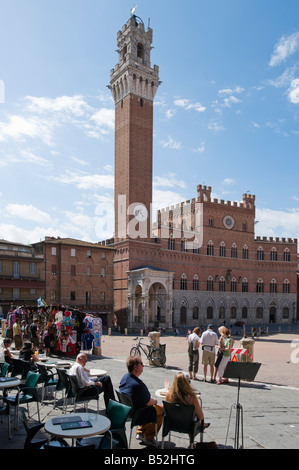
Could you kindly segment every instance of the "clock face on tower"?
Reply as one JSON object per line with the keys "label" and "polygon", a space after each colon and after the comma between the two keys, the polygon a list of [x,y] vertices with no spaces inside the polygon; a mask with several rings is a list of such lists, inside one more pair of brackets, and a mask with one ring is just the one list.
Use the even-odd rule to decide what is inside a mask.
{"label": "clock face on tower", "polygon": [[226,229],[232,229],[234,226],[235,222],[232,216],[231,216],[228,215],[223,218],[223,223]]}

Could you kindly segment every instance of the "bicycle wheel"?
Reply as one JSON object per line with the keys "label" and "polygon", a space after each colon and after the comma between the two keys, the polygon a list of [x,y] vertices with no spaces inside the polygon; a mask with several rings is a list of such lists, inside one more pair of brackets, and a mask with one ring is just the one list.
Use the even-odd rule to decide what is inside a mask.
{"label": "bicycle wheel", "polygon": [[139,348],[135,346],[131,348],[130,352],[130,356],[141,356],[141,352]]}

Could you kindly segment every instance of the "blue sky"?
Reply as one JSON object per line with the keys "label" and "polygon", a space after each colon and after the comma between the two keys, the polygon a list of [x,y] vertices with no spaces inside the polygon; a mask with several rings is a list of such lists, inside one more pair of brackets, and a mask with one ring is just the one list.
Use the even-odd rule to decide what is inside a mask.
{"label": "blue sky", "polygon": [[137,4],[136,14],[153,29],[153,46],[151,64],[159,64],[161,84],[155,99],[154,116],[154,208],[160,208],[196,197],[196,184],[212,185],[212,197],[241,202],[243,193],[256,194],[256,235],[298,238],[299,231],[298,151],[299,147],[299,45],[298,0],[189,0],[185,1],[171,0],[0,0],[1,14],[0,41],[0,238],[23,243],[34,243],[48,236],[71,237],[95,242],[113,235],[114,135],[114,105],[109,89],[110,71],[118,61],[116,35],[129,18],[131,8]]}

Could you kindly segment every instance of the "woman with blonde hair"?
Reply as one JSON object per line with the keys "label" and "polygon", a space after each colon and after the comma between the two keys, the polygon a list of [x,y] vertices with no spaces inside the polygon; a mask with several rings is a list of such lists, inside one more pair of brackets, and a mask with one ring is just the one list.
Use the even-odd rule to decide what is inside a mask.
{"label": "woman with blonde hair", "polygon": [[172,384],[167,394],[166,393],[165,401],[172,403],[183,405],[192,405],[195,407],[195,411],[194,420],[198,420],[198,426],[208,427],[211,423],[204,423],[204,415],[198,400],[194,391],[190,384],[190,380],[187,378],[183,372],[180,372],[175,375]]}
{"label": "woman with blonde hair", "polygon": [[228,361],[229,363],[231,351],[234,341],[230,336],[230,330],[226,328],[224,328],[220,330],[221,337],[219,341],[220,345],[220,348],[223,353],[223,354],[219,367],[218,372],[218,376],[219,378],[217,384],[219,384],[228,383],[228,379],[223,379],[223,377]]}

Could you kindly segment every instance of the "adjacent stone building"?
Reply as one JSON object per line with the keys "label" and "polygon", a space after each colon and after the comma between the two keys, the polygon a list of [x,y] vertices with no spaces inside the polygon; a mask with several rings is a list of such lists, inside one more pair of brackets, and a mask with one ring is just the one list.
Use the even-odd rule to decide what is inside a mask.
{"label": "adjacent stone building", "polygon": [[45,290],[44,299],[48,305],[57,306],[61,305],[84,312],[99,315],[102,319],[104,325],[113,324],[113,249],[101,243],[93,243],[67,238],[46,237],[45,240],[33,245],[35,250],[38,255],[43,257],[43,264],[45,284]]}
{"label": "adjacent stone building", "polygon": [[32,246],[12,242],[4,240],[0,240],[0,313],[7,313],[10,309],[12,305],[35,305],[38,298],[44,295],[46,283],[45,282],[43,255],[37,254]]}

